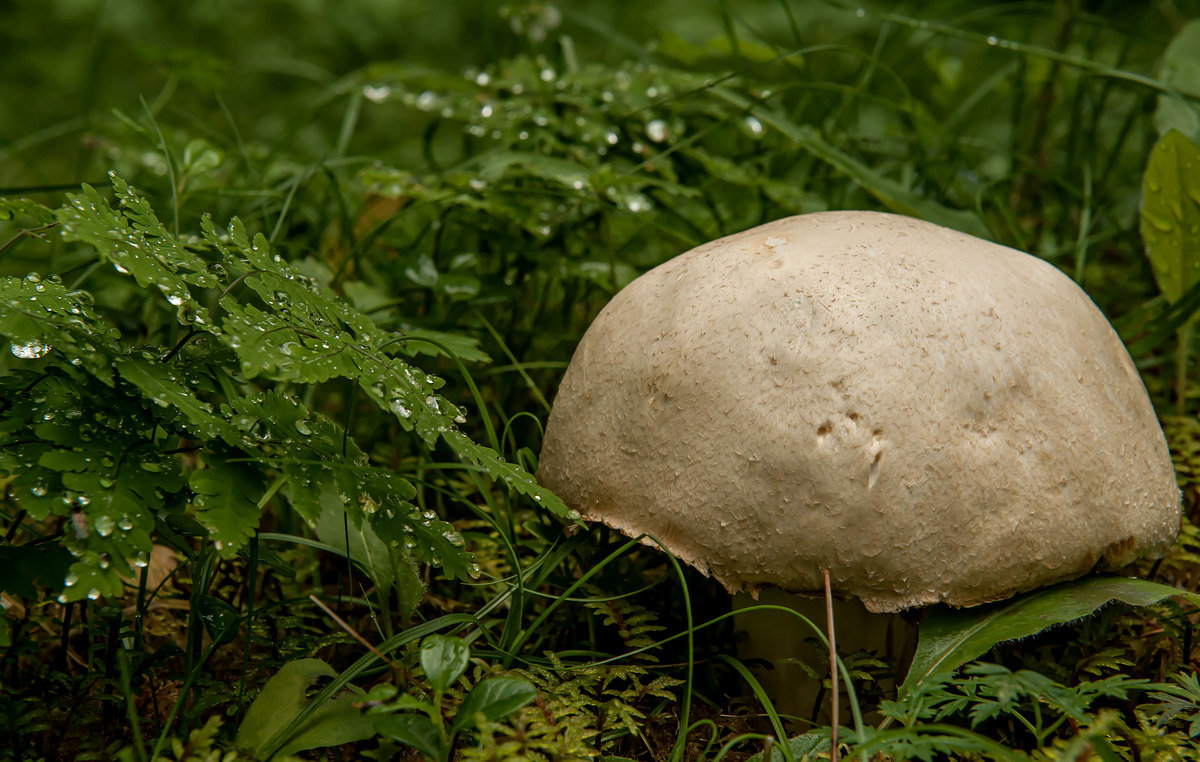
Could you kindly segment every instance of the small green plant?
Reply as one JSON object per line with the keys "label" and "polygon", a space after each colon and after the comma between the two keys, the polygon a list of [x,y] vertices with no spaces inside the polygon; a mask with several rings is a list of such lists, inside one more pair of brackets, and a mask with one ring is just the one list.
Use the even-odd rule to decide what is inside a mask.
{"label": "small green plant", "polygon": [[368,738],[373,735],[371,722],[354,705],[362,696],[362,691],[350,685],[345,692],[313,707],[309,692],[318,681],[327,680],[336,674],[329,665],[318,659],[301,659],[287,664],[269,679],[245,715],[235,741],[237,746],[254,752],[261,757],[285,755],[314,748],[334,746]]}
{"label": "small green plant", "polygon": [[498,676],[488,677],[475,684],[463,697],[451,719],[447,719],[445,700],[448,692],[465,673],[470,662],[470,648],[462,638],[432,634],[423,640],[420,647],[419,660],[428,682],[429,694],[427,699],[400,692],[392,685],[378,686],[366,698],[373,704],[372,713],[388,713],[375,720],[374,727],[379,734],[411,747],[437,762],[447,762],[451,757],[459,734],[506,717],[532,701],[538,691],[524,678]]}

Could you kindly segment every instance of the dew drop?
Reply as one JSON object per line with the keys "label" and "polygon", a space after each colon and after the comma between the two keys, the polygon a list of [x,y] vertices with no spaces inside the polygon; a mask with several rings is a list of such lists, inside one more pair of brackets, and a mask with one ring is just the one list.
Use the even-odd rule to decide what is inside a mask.
{"label": "dew drop", "polygon": [[417,108],[426,111],[431,110],[434,106],[436,102],[436,96],[433,92],[426,90],[421,93],[416,99],[415,104]]}
{"label": "dew drop", "polygon": [[387,84],[375,86],[371,85],[365,85],[362,90],[363,94],[366,98],[374,103],[382,103],[390,97],[391,93],[391,89]]}
{"label": "dew drop", "polygon": [[111,535],[115,526],[112,518],[106,515],[97,516],[93,521],[93,526],[96,532],[102,537],[106,537]]}
{"label": "dew drop", "polygon": [[667,139],[668,135],[668,130],[666,122],[661,119],[656,119],[647,123],[645,130],[647,135],[652,141],[661,143]]}
{"label": "dew drop", "polygon": [[634,194],[629,199],[626,205],[630,212],[639,213],[650,210],[652,206],[651,202],[644,196],[640,194]]}
{"label": "dew drop", "polygon": [[401,417],[406,419],[411,416],[411,410],[404,405],[401,398],[397,397],[392,399],[389,403],[389,407],[393,412]]}
{"label": "dew drop", "polygon": [[38,359],[48,354],[53,348],[36,340],[31,341],[23,344],[13,343],[10,350],[13,355],[21,359]]}

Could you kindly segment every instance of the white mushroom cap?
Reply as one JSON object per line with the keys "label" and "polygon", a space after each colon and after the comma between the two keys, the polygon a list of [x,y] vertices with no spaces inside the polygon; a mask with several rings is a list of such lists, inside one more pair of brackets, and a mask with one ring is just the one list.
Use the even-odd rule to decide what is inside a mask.
{"label": "white mushroom cap", "polygon": [[940,601],[959,606],[976,605],[1088,572],[1102,559],[1114,567],[1167,546],[1179,530],[1180,499],[1167,446],[1141,379],[1119,338],[1083,290],[1055,267],[1030,255],[919,220],[874,212],[828,212],[783,219],[694,248],[636,279],[607,305],[583,337],[560,386],[547,427],[538,476],[580,513],[632,535],[651,534],[674,554],[718,579],[730,592],[772,585],[793,592],[818,591],[827,568],[839,594],[859,597],[870,611],[891,611]]}

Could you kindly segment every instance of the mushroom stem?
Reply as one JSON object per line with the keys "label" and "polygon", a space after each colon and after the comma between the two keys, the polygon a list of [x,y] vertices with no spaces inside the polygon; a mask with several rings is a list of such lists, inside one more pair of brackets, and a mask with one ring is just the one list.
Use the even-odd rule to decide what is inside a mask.
{"label": "mushroom stem", "polygon": [[900,681],[915,649],[916,627],[900,614],[872,614],[857,599],[842,600],[829,596],[827,600],[790,594],[776,588],[763,588],[756,599],[745,593],[734,595],[735,626],[741,637],[738,646],[739,657],[749,666],[780,713],[797,719],[806,725],[810,719],[832,725],[850,721],[839,698],[823,713],[817,705],[822,693],[821,681],[812,677],[830,671],[832,688],[840,693],[840,682],[837,678],[836,655],[825,648],[811,628],[795,616],[777,609],[747,610],[764,604],[789,608],[816,624],[830,621],[829,632],[833,633],[832,621],[836,621],[838,638],[835,646],[842,655],[866,652],[886,660],[894,667],[894,672],[882,681],[885,692]]}

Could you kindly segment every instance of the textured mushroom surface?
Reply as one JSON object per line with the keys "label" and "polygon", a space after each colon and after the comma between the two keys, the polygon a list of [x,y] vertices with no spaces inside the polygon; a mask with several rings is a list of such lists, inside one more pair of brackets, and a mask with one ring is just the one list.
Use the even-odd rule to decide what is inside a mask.
{"label": "textured mushroom surface", "polygon": [[1119,338],[1087,295],[1055,267],[1030,255],[919,220],[873,212],[828,212],[783,219],[694,248],[636,279],[608,304],[583,337],[557,393],[541,453],[539,479],[582,513],[636,537],[644,532],[733,591],[772,585],[795,593],[820,590],[822,567],[830,570],[838,594],[857,596],[872,611],[892,611],[928,603],[976,605],[1088,572],[1101,560],[1114,567],[1169,545],[1179,528],[1180,499],[1167,446],[1141,379]]}

